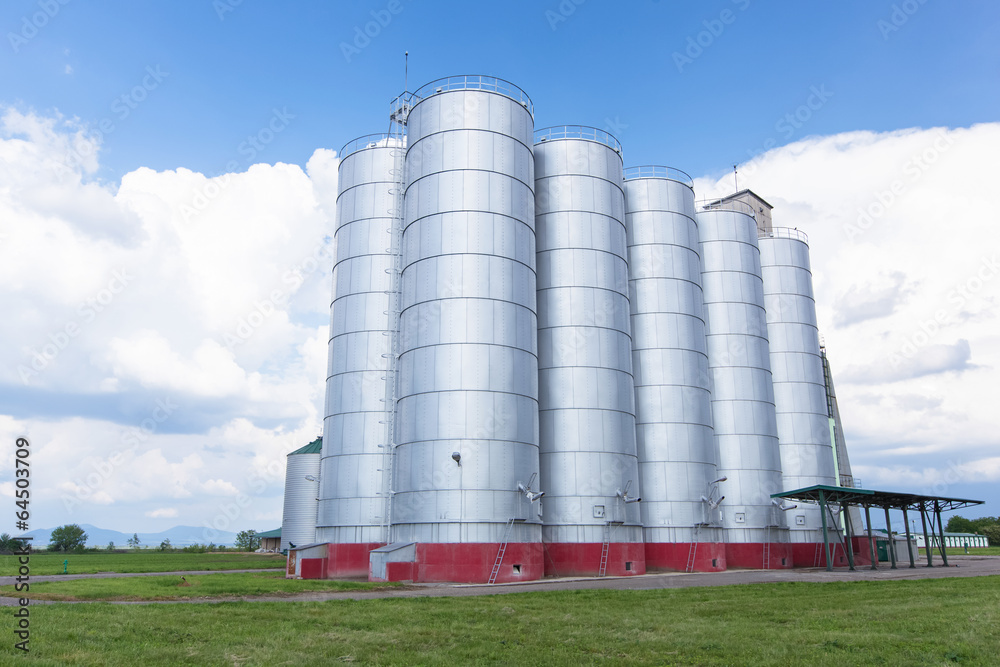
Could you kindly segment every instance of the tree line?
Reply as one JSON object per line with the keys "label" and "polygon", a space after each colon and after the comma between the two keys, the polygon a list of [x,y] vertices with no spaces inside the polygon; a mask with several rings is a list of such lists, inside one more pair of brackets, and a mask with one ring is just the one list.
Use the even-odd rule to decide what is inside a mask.
{"label": "tree line", "polygon": [[987,536],[990,546],[1000,546],[1000,517],[983,517],[976,519],[968,519],[959,515],[953,515],[949,519],[945,527],[945,532],[960,533],[971,533]]}

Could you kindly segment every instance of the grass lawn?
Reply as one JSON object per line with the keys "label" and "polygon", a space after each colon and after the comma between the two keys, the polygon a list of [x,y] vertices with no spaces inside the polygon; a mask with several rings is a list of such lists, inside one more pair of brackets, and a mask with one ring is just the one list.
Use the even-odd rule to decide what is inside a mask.
{"label": "grass lawn", "polygon": [[[967,555],[1000,555],[1000,547],[986,547],[974,548],[970,547]],[[963,547],[947,547],[946,552],[949,556],[954,555],[966,555]],[[940,561],[940,552],[934,549],[933,556]],[[926,558],[925,549],[921,548],[919,553]],[[905,554],[905,546],[903,549]]]}
{"label": "grass lawn", "polygon": [[[113,571],[121,573],[144,572],[163,572],[193,570],[215,570],[283,568],[286,562],[285,557],[278,554],[263,554],[232,552],[194,553],[175,553],[151,551],[140,551],[124,553],[95,553],[73,554],[51,553],[31,553],[30,558],[31,574],[37,576],[63,573],[63,560],[69,560],[68,573],[75,574]],[[18,569],[17,556],[0,555],[0,576],[15,575]]]}
{"label": "grass lawn", "polygon": [[[83,601],[108,600],[163,600],[231,596],[246,596],[314,591],[364,590],[398,586],[397,584],[319,580],[287,580],[282,573],[224,573],[208,575],[189,575],[183,583],[179,575],[144,577],[88,579],[31,583],[29,592],[32,600]],[[1,586],[0,596],[21,597],[12,586]]]}
{"label": "grass lawn", "polygon": [[[161,605],[61,604],[31,607],[31,659],[38,664],[63,665],[323,665],[340,662],[387,665],[459,665],[482,664],[547,665],[878,665],[995,665],[1000,647],[1000,577],[884,582],[790,583],[646,591],[587,591],[541,592],[479,597],[386,599],[316,603],[263,603],[241,602],[201,605]],[[0,660],[14,652],[10,638],[0,646]]]}

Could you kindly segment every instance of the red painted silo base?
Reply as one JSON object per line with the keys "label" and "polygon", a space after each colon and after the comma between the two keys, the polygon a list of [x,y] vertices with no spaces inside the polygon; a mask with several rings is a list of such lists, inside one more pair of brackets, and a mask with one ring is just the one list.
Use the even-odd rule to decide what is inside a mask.
{"label": "red painted silo base", "polygon": [[793,567],[792,545],[785,543],[768,543],[769,555],[767,567],[764,567],[764,543],[730,543],[725,545],[726,561],[728,568],[759,569],[787,569]]}
{"label": "red painted silo base", "polygon": [[[488,583],[500,548],[500,543],[416,543],[415,548],[415,558],[413,562],[401,563],[387,563],[386,581]],[[539,543],[508,543],[505,550],[495,583],[506,583],[541,579],[544,573],[543,546]]]}
{"label": "red painted silo base", "polygon": [[381,543],[345,544],[329,543],[328,548],[328,555],[326,573],[326,578],[355,577],[367,577],[369,573],[369,551],[385,545]]}
{"label": "red painted silo base", "polygon": [[[603,543],[546,543],[544,547],[545,557],[545,576],[595,576],[599,575]],[[610,543],[605,574],[609,576],[623,576],[645,574],[646,568],[644,544],[640,543]]]}
{"label": "red painted silo base", "polygon": [[[692,543],[646,543],[645,548],[646,564],[647,570],[685,571],[688,565]],[[724,571],[727,565],[725,544],[719,543],[705,542],[698,544],[695,551],[693,571],[702,572],[711,572]]]}

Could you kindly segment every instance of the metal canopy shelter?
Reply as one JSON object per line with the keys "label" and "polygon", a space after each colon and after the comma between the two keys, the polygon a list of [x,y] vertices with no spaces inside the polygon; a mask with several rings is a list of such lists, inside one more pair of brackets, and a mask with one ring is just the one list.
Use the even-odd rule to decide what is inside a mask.
{"label": "metal canopy shelter", "polygon": [[[920,512],[923,533],[927,547],[927,567],[933,567],[927,518],[930,514],[930,527],[932,534],[936,529],[943,565],[948,567],[944,536],[944,528],[941,518],[941,511],[951,511],[985,503],[985,501],[846,487],[817,485],[795,490],[772,494],[772,498],[784,499],[819,504],[823,521],[824,546],[827,571],[832,571],[832,556],[827,528],[827,515],[833,516],[830,509],[831,504],[841,507],[855,506],[864,507],[871,555],[871,569],[876,569],[877,560],[875,556],[869,509],[880,506],[885,512],[888,537],[892,541],[892,533],[889,510],[894,509],[902,510],[906,529],[907,547],[911,569],[916,567],[912,550],[910,549],[911,535],[907,512],[913,510]],[[853,551],[850,538],[852,533],[849,512],[844,512],[848,539],[845,544],[850,570],[855,570]],[[896,569],[895,549],[893,545],[889,550],[892,569]]]}

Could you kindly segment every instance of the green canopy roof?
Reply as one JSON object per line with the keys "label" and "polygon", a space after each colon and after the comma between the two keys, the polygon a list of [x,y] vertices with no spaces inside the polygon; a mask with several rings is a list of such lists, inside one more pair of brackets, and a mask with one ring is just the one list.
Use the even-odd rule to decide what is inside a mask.
{"label": "green canopy roof", "polygon": [[281,538],[281,528],[277,528],[266,532],[256,534],[256,537],[261,538]]}

